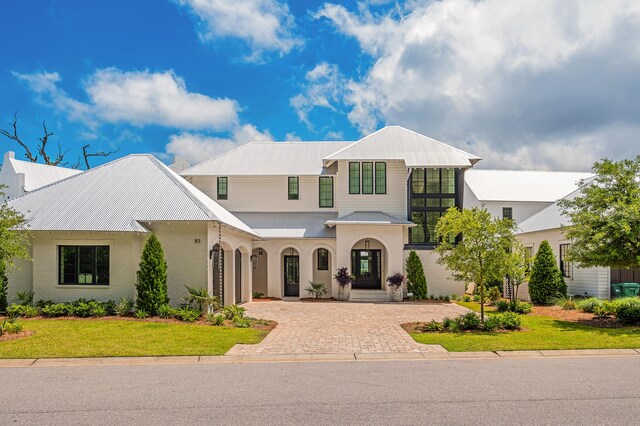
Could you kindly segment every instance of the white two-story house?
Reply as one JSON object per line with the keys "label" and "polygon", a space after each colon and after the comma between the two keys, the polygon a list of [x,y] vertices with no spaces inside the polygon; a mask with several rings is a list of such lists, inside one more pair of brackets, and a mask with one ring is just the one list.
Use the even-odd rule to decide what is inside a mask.
{"label": "white two-story house", "polygon": [[66,301],[81,297],[106,300],[135,295],[135,273],[144,241],[149,232],[155,232],[163,244],[168,267],[169,296],[175,305],[186,292],[184,285],[206,286],[213,294],[222,294],[225,304],[248,301],[256,291],[271,297],[307,297],[305,289],[311,281],[323,282],[334,298],[340,291],[332,276],[339,267],[347,267],[357,278],[350,295],[351,300],[390,300],[385,277],[402,271],[410,248],[416,249],[423,262],[430,293],[437,295],[463,294],[465,284],[453,282],[434,254],[436,221],[450,206],[463,207],[464,175],[480,159],[474,155],[400,127],[389,126],[355,142],[255,142],[243,146],[180,172],[180,176],[150,155],[131,155],[67,178],[12,199],[9,205],[25,213],[31,233],[33,262],[22,262],[22,269],[10,276],[10,291],[33,289],[37,298]]}

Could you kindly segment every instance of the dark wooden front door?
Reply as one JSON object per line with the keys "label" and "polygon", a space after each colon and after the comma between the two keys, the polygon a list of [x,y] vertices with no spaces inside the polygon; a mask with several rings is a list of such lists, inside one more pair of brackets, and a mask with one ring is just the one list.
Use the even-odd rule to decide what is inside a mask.
{"label": "dark wooden front door", "polygon": [[351,287],[355,289],[382,289],[381,274],[381,250],[352,250],[351,254],[352,260],[352,273],[356,276],[356,281]]}
{"label": "dark wooden front door", "polygon": [[284,296],[299,297],[300,293],[299,274],[299,256],[284,256]]}
{"label": "dark wooden front door", "polygon": [[241,302],[242,298],[242,255],[240,250],[236,249],[235,254],[235,302],[236,304]]}

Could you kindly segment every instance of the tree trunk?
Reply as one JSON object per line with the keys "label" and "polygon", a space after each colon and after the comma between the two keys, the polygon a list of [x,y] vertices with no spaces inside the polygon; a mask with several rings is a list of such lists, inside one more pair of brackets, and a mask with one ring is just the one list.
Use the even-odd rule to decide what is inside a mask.
{"label": "tree trunk", "polygon": [[480,294],[481,314],[481,322],[484,323],[484,284],[481,284],[479,288]]}

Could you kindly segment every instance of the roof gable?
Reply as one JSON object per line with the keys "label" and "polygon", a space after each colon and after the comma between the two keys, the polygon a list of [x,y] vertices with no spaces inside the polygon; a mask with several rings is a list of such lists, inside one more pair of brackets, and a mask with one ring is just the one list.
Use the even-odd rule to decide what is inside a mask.
{"label": "roof gable", "polygon": [[407,167],[456,167],[467,168],[472,166],[481,159],[474,155],[399,126],[387,126],[332,154],[325,158],[325,163],[338,160],[404,160]]}
{"label": "roof gable", "polygon": [[143,227],[137,222],[172,221],[219,221],[233,228],[256,236],[255,232],[249,227],[151,155],[130,155],[49,185],[9,201],[10,205],[25,214],[31,230],[138,231],[143,231]]}
{"label": "roof gable", "polygon": [[73,169],[30,162],[26,161],[18,160],[13,157],[5,157],[5,161],[8,161],[16,174],[24,173],[24,191],[31,191],[52,183],[83,172],[80,170]]}

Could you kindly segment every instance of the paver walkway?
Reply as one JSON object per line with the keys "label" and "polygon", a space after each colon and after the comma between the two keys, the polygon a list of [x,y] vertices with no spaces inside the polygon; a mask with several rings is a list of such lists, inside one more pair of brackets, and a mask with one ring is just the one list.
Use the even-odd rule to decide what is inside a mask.
{"label": "paver walkway", "polygon": [[261,343],[254,345],[236,345],[226,355],[324,354],[349,353],[392,353],[439,352],[445,351],[440,345],[426,345],[418,343],[413,339],[399,326],[403,323],[419,321],[442,320],[445,316],[454,317],[469,311],[455,304],[393,303],[303,302],[295,299],[295,301],[263,301],[244,304],[249,316],[277,321],[278,325]]}

